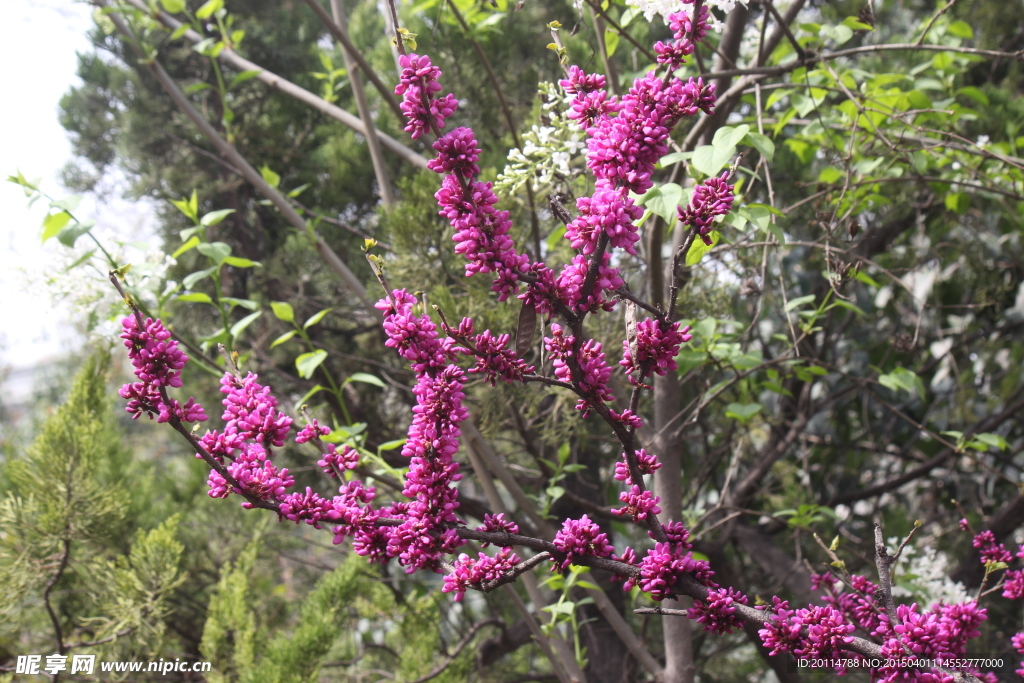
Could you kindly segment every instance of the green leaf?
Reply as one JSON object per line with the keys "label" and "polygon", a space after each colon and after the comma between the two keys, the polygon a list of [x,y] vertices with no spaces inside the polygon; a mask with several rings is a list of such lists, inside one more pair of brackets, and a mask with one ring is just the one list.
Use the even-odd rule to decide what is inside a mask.
{"label": "green leaf", "polygon": [[244,268],[259,267],[263,264],[243,257],[228,256],[222,263],[233,267]]}
{"label": "green leaf", "polygon": [[194,190],[190,199],[170,200],[173,205],[187,217],[196,222],[198,222],[198,203],[196,191]]}
{"label": "green leaf", "polygon": [[685,259],[686,265],[690,266],[695,265],[700,262],[704,255],[710,251],[720,241],[721,234],[716,230],[711,232],[708,236],[712,244],[706,244],[698,235],[694,240],[690,247]]}
{"label": "green leaf", "polygon": [[703,145],[694,151],[691,163],[694,168],[707,176],[717,176],[721,170],[732,158],[736,152],[735,146],[728,147],[719,145]]}
{"label": "green leaf", "polygon": [[182,281],[183,286],[187,289],[192,289],[196,283],[208,277],[218,270],[220,266],[215,266],[204,270],[194,272],[186,276]]}
{"label": "green leaf", "polygon": [[844,172],[834,167],[830,166],[823,169],[820,173],[818,178],[819,182],[830,184],[835,183],[842,179],[844,176]]}
{"label": "green leaf", "polygon": [[551,486],[546,489],[545,494],[547,495],[551,502],[553,502],[561,498],[565,494],[565,490],[563,487],[555,485],[557,486]]}
{"label": "green leaf", "polygon": [[212,304],[213,302],[212,298],[207,294],[202,292],[197,292],[193,293],[178,296],[176,300],[181,302],[198,303],[205,303]]}
{"label": "green leaf", "polygon": [[95,224],[95,221],[86,221],[81,223],[72,223],[61,230],[57,235],[58,240],[67,247],[72,248],[79,237],[89,232]]}
{"label": "green leaf", "polygon": [[271,302],[271,307],[274,314],[278,319],[287,322],[294,322],[294,311],[292,306],[286,302]]}
{"label": "green leaf", "polygon": [[309,318],[303,325],[303,329],[307,329],[312,326],[318,324],[333,308],[328,308],[320,311]]}
{"label": "green leaf", "polygon": [[172,14],[183,12],[186,8],[186,3],[182,0],[160,0],[160,3],[165,11]]}
{"label": "green leaf", "polygon": [[208,227],[216,225],[223,221],[228,215],[235,212],[235,209],[223,209],[210,212],[204,215],[200,221],[201,225]]}
{"label": "green leaf", "polygon": [[742,404],[738,403],[730,403],[726,408],[726,417],[738,420],[742,423],[746,423],[755,416],[762,410],[763,406],[759,403]]}
{"label": "green leaf", "polygon": [[837,299],[833,304],[833,306],[837,306],[851,311],[857,314],[863,316],[867,314],[857,306],[851,302],[846,301],[841,299]]}
{"label": "green leaf", "polygon": [[662,157],[659,161],[660,166],[663,168],[681,161],[691,158],[692,154],[691,152],[673,152]]}
{"label": "green leaf", "polygon": [[970,205],[970,196],[965,193],[959,192],[947,193],[944,199],[945,207],[959,215],[965,214]]}
{"label": "green leaf", "polygon": [[897,393],[902,390],[912,394],[916,394],[923,400],[925,393],[923,382],[917,374],[907,368],[899,367],[890,372],[879,376],[878,380],[881,385]]}
{"label": "green leaf", "polygon": [[681,377],[693,369],[699,367],[708,361],[708,357],[706,353],[695,351],[690,351],[686,350],[679,353],[675,358],[677,365],[677,372]]}
{"label": "green leaf", "polygon": [[172,254],[172,258],[177,259],[181,255],[185,253],[200,244],[200,239],[193,235]]}
{"label": "green leaf", "polygon": [[[313,396],[326,388],[317,384],[295,403],[295,410],[297,411]],[[321,440],[332,443],[336,443],[347,438],[348,434],[341,430],[335,430],[329,435],[321,437]]]}
{"label": "green leaf", "polygon": [[294,198],[300,195],[307,189],[312,185],[309,183],[305,183],[295,188],[287,193],[287,197]]}
{"label": "green leaf", "polygon": [[784,309],[788,312],[806,304],[813,303],[816,297],[816,296],[812,294],[789,300]]}
{"label": "green leaf", "polygon": [[258,302],[246,299],[240,299],[232,297],[222,297],[219,298],[222,303],[226,303],[233,306],[240,306],[254,312],[259,308]]}
{"label": "green leaf", "polygon": [[610,28],[606,28],[604,35],[604,38],[607,56],[610,57],[614,55],[620,40],[620,36],[617,32]]}
{"label": "green leaf", "polygon": [[853,16],[848,16],[841,24],[855,31],[872,31],[874,27],[869,24],[863,22],[858,18]]}
{"label": "green leaf", "polygon": [[682,199],[684,189],[676,183],[666,183],[645,194],[644,205],[657,215],[661,217],[670,225],[674,225],[677,218],[677,209]]}
{"label": "green leaf", "polygon": [[569,442],[563,442],[560,446],[557,452],[557,455],[559,463],[563,464],[567,461],[571,454],[571,447]]}
{"label": "green leaf", "polygon": [[209,18],[216,12],[224,6],[223,0],[209,0],[198,9],[195,16],[202,21]]}
{"label": "green leaf", "polygon": [[1006,451],[1010,445],[1006,439],[999,435],[991,433],[982,433],[974,435],[973,440],[998,449],[1002,451]]}
{"label": "green leaf", "polygon": [[346,382],[358,382],[370,384],[382,388],[386,387],[385,386],[384,382],[379,378],[369,374],[360,372],[356,372],[349,376]]}
{"label": "green leaf", "polygon": [[260,168],[260,172],[265,182],[267,182],[271,187],[276,188],[279,186],[281,178],[278,174],[273,171],[266,165]]}
{"label": "green leaf", "polygon": [[974,32],[971,26],[963,20],[956,20],[949,25],[946,30],[948,34],[969,40],[974,38]]}
{"label": "green leaf", "polygon": [[[232,88],[241,83],[256,77],[263,71],[256,68],[256,70],[249,70],[243,71],[235,76],[227,87]],[[232,42],[238,42],[236,39]]]}
{"label": "green leaf", "polygon": [[990,101],[987,95],[983,91],[976,87],[972,86],[966,86],[958,89],[956,92],[957,95],[963,95],[973,100],[983,106],[990,106]]}
{"label": "green leaf", "polygon": [[270,348],[272,349],[288,341],[297,334],[296,330],[290,330],[277,338],[271,343]]}
{"label": "green leaf", "polygon": [[387,451],[394,450],[401,447],[405,445],[408,439],[403,438],[395,440],[386,442],[378,446],[378,451]]}
{"label": "green leaf", "polygon": [[62,199],[51,202],[49,206],[52,208],[57,208],[69,212],[73,212],[77,208],[83,198],[77,195],[73,195]]}
{"label": "green leaf", "polygon": [[736,147],[750,131],[750,126],[745,124],[736,127],[728,126],[724,126],[718,129],[715,134],[712,141],[712,145],[716,147]]}
{"label": "green leaf", "polygon": [[208,83],[204,82],[197,82],[185,87],[183,92],[188,95],[194,94],[202,91],[208,89],[212,89],[213,86]]}
{"label": "green leaf", "polygon": [[256,311],[243,318],[230,327],[230,334],[233,339],[238,337],[251,323],[261,316],[262,311]]}
{"label": "green leaf", "polygon": [[772,161],[775,150],[775,144],[770,138],[762,134],[755,132],[749,132],[743,139],[743,143],[755,148],[768,162]]}
{"label": "green leaf", "polygon": [[59,234],[71,220],[71,215],[65,211],[54,214],[50,214],[45,217],[42,224],[43,229],[42,236],[42,242],[46,242],[49,239]]}
{"label": "green leaf", "polygon": [[197,250],[219,266],[223,263],[225,259],[229,257],[231,253],[231,246],[223,242],[213,242],[211,243],[202,243],[196,246]]}
{"label": "green leaf", "polygon": [[295,363],[296,368],[302,378],[307,379],[311,378],[316,369],[326,359],[328,355],[327,351],[320,350],[315,351],[302,354],[296,358]]}

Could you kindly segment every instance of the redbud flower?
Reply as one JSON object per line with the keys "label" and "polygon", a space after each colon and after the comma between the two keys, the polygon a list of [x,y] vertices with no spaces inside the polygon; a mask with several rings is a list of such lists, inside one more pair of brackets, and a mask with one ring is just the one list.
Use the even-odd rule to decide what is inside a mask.
{"label": "redbud flower", "polygon": [[429,57],[412,54],[400,56],[399,60],[402,71],[399,84],[395,89],[395,94],[404,97],[400,107],[409,121],[405,128],[415,140],[434,126],[439,129],[444,127],[446,119],[454,113],[459,103],[451,94],[436,100],[432,95],[442,89],[438,80],[442,73],[440,69],[432,65]]}
{"label": "redbud flower", "polygon": [[221,390],[226,396],[222,402],[225,408],[222,418],[226,421],[225,432],[239,435],[245,439],[252,439],[266,446],[283,446],[285,438],[290,430],[293,419],[283,413],[275,410],[278,404],[270,389],[256,382],[258,376],[250,372],[243,380],[227,372],[221,379]]}
{"label": "redbud flower", "polygon": [[992,531],[986,530],[976,535],[972,541],[972,545],[979,550],[982,564],[1000,562],[1010,564],[1013,560],[1013,556],[1002,543],[998,543],[996,538]]}
{"label": "redbud flower", "polygon": [[[647,318],[636,325],[636,344],[639,357],[639,365],[650,364],[641,377],[630,377],[631,382],[638,383],[652,371],[662,377],[678,367],[674,359],[679,352],[679,348],[682,343],[690,341],[693,337],[689,333],[690,327],[686,326],[681,331],[679,322],[672,323],[664,330],[660,322],[651,318]],[[627,374],[633,375],[640,369],[632,357],[629,341],[623,340],[623,359],[619,364],[625,368]]]}
{"label": "redbud flower", "polygon": [[[641,474],[650,474],[660,468],[661,464],[655,455],[649,454],[642,448],[635,451],[634,454]],[[621,453],[621,460],[616,463],[614,478],[620,481],[627,481],[631,478],[628,466],[625,460],[627,454]]]}
{"label": "redbud flower", "polygon": [[637,228],[633,222],[642,216],[644,210],[638,206],[621,190],[599,189],[590,197],[580,197],[576,203],[579,215],[567,225],[565,237],[571,241],[571,246],[587,256],[595,251],[601,233],[607,234],[610,239],[609,243],[611,247],[621,248],[631,254],[637,254],[634,245],[639,239]]}
{"label": "redbud flower", "polygon": [[341,471],[355,469],[358,465],[360,456],[356,449],[346,444],[342,446],[342,450],[339,452],[334,444],[327,443],[326,446],[327,451],[317,463],[318,467],[331,478],[337,477],[336,470]]}
{"label": "redbud flower", "polygon": [[496,556],[490,556],[484,553],[478,553],[479,559],[474,560],[465,554],[461,554],[453,564],[453,569],[452,573],[445,575],[442,592],[455,592],[454,600],[458,602],[462,600],[466,590],[471,586],[500,579],[521,560],[508,548],[501,548]]}
{"label": "redbud flower", "polygon": [[608,543],[607,535],[601,531],[598,525],[590,520],[587,515],[583,515],[579,520],[567,519],[553,540],[553,544],[565,555],[565,559],[560,563],[555,560],[555,566],[563,570],[567,569],[577,558],[587,556],[608,557],[614,552],[614,548]]}
{"label": "redbud flower", "polygon": [[180,374],[188,360],[187,356],[177,348],[177,342],[159,320],[147,318],[140,331],[137,319],[133,316],[127,316],[122,321],[123,332],[120,336],[124,341],[136,375],[143,383],[156,387],[182,387]]}
{"label": "redbud flower", "polygon": [[726,184],[730,172],[724,171],[721,177],[713,177],[705,180],[703,184],[695,188],[690,204],[686,208],[680,207],[678,210],[679,220],[684,223],[696,227],[704,243],[710,246],[712,242],[709,236],[714,216],[729,214],[734,199],[733,186]]}
{"label": "redbud flower", "polygon": [[294,441],[299,444],[307,443],[310,439],[317,440],[321,436],[328,436],[331,432],[331,428],[325,425],[321,427],[317,420],[313,419],[301,430],[297,434]]}
{"label": "redbud flower", "polygon": [[477,364],[468,371],[475,374],[479,373],[484,374],[493,387],[498,379],[509,383],[518,380],[522,381],[523,375],[532,373],[535,368],[527,365],[522,359],[517,358],[513,350],[506,348],[510,340],[510,334],[501,334],[496,337],[488,330],[474,338],[474,344],[476,351]]}
{"label": "redbud flower", "polygon": [[649,490],[641,491],[640,487],[634,484],[627,490],[620,493],[619,500],[625,503],[626,507],[610,510],[614,514],[620,516],[631,515],[634,522],[639,522],[647,519],[648,514],[659,514],[661,510],[657,503],[661,500]]}
{"label": "redbud flower", "polygon": [[734,614],[736,610],[734,603],[746,605],[749,601],[746,596],[732,588],[709,591],[705,600],[695,600],[693,606],[688,612],[687,616],[702,624],[703,630],[719,634],[731,633],[735,629],[743,628],[743,620]]}
{"label": "redbud flower", "polygon": [[481,151],[471,129],[464,127],[458,127],[442,136],[433,143],[433,147],[438,153],[436,158],[427,162],[427,167],[439,174],[456,173],[468,178],[479,174],[480,170],[477,163]]}

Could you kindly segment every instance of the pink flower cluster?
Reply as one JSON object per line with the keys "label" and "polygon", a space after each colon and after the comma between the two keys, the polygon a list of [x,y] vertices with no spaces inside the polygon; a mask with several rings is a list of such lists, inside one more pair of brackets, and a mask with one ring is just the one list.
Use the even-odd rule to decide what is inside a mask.
{"label": "pink flower cluster", "polygon": [[461,554],[453,565],[453,569],[451,573],[445,575],[442,592],[455,592],[454,600],[458,602],[462,600],[466,590],[471,586],[493,581],[500,579],[520,561],[516,554],[506,547],[500,549],[496,555],[492,556],[482,553],[478,553],[479,558],[475,561],[465,554]]}
{"label": "pink flower cluster", "polygon": [[251,439],[268,447],[272,445],[278,447],[282,447],[293,422],[292,418],[276,410],[278,403],[269,388],[257,383],[258,376],[249,372],[245,378],[239,378],[230,373],[225,373],[221,380],[221,392],[227,395],[222,402],[225,408],[222,418],[226,421],[225,434],[234,435],[246,440]]}
{"label": "pink flower cluster", "polygon": [[711,579],[714,573],[706,560],[699,560],[693,557],[692,551],[688,551],[689,543],[656,543],[654,548],[648,552],[640,564],[641,574],[639,584],[642,591],[649,593],[653,600],[660,601],[672,595],[672,589],[681,574],[691,572],[698,581],[711,588],[719,587]]}
{"label": "pink flower cluster", "polygon": [[647,318],[637,324],[636,344],[638,354],[639,368],[633,358],[628,340],[623,340],[623,359],[619,364],[623,367],[633,383],[641,382],[652,371],[660,376],[676,369],[677,365],[674,359],[682,343],[690,341],[693,337],[689,333],[690,327],[686,326],[681,331],[679,322],[669,324],[665,330],[665,323],[651,318]]}
{"label": "pink flower cluster", "polygon": [[661,499],[648,490],[641,491],[639,486],[634,484],[626,491],[620,492],[619,499],[626,507],[610,510],[614,514],[620,516],[631,515],[634,522],[646,521],[648,514],[658,514],[662,511],[658,505]]}
{"label": "pink flower cluster", "polygon": [[736,629],[742,628],[743,620],[735,615],[736,609],[734,604],[748,605],[748,598],[738,591],[732,588],[710,590],[705,600],[695,600],[692,608],[687,611],[687,616],[693,619],[702,625],[703,630],[719,634],[731,633]]}
{"label": "pink flower cluster", "polygon": [[[660,468],[661,464],[655,455],[646,453],[646,450],[641,448],[635,451],[634,454],[641,474],[650,474]],[[616,464],[614,478],[620,481],[629,481],[631,476],[628,465],[625,459],[627,454],[622,453],[621,458]]]}
{"label": "pink flower cluster", "polygon": [[[228,472],[242,487],[230,490],[227,480],[215,470],[211,470],[208,480],[210,497],[225,498],[231,493],[242,494],[243,492],[264,501],[279,501],[284,498],[287,488],[295,484],[287,468],[278,469],[270,460],[268,452],[260,443],[246,441],[241,444],[241,450],[227,467]],[[241,506],[251,510],[255,505],[246,500]]]}
{"label": "pink flower cluster", "polygon": [[404,130],[415,140],[428,130],[444,128],[446,118],[450,117],[456,110],[458,102],[452,94],[436,99],[432,96],[442,88],[438,80],[441,75],[441,70],[432,64],[429,57],[411,54],[401,56],[399,60],[402,71],[399,84],[395,89],[395,94],[404,97],[400,107],[409,121]]}
{"label": "pink flower cluster", "polygon": [[[770,654],[774,655],[784,652],[791,652],[800,659],[834,659],[839,663],[842,659],[833,656],[842,650],[842,646],[852,642],[855,625],[845,622],[841,611],[831,606],[810,606],[806,609],[790,610],[788,602],[774,597],[772,614],[759,633],[764,645],[771,650]],[[846,670],[840,665],[835,669],[842,674]]]}
{"label": "pink flower cluster", "polygon": [[584,297],[584,288],[589,271],[593,264],[582,255],[577,255],[561,271],[554,283],[560,300],[573,310],[586,311],[595,311],[599,309],[610,311],[614,306],[614,301],[606,300],[603,296],[603,291],[616,289],[624,285],[619,270],[610,266],[610,254],[605,252],[601,256],[592,290]]}
{"label": "pink flower cluster", "polygon": [[435,324],[426,316],[416,315],[413,311],[417,299],[404,290],[394,290],[389,297],[378,302],[377,307],[385,316],[384,327],[388,336],[387,345],[397,349],[417,374],[417,383],[413,390],[417,402],[402,455],[411,459],[402,493],[412,500],[404,510],[403,524],[391,528],[374,542],[386,540],[386,557],[397,557],[408,573],[424,567],[435,567],[440,554],[453,551],[461,542],[451,525],[457,522],[458,492],[454,485],[460,480],[459,465],[453,458],[459,447],[460,423],[469,416],[463,405],[465,372],[452,362],[461,350],[450,338],[440,339]]}
{"label": "pink flower cluster", "polygon": [[518,358],[513,350],[506,348],[511,338],[509,334],[493,335],[489,329],[478,335],[473,336],[473,320],[465,317],[459,327],[458,333],[460,339],[469,339],[475,352],[467,351],[467,355],[473,355],[476,359],[476,365],[468,370],[470,374],[484,374],[493,387],[498,379],[510,383],[523,380],[524,375],[532,373],[535,368],[526,364],[523,360]]}
{"label": "pink flower cluster", "polygon": [[[587,340],[577,352],[574,348],[575,344],[575,336],[565,334],[563,328],[555,322],[551,327],[552,337],[544,339],[545,347],[551,355],[556,379],[577,384],[585,396],[578,400],[576,409],[582,411],[584,418],[595,405],[614,400],[614,395],[610,392],[607,383],[611,376],[611,369],[606,362],[601,343],[591,339]],[[567,361],[573,357],[578,364],[582,374],[577,383],[571,375],[571,371]]]}
{"label": "pink flower cluster", "polygon": [[979,533],[972,540],[973,547],[979,550],[982,564],[997,563],[1003,563],[1008,564],[1013,561],[1013,556],[1006,548],[1004,544],[998,542],[992,531],[988,530]]}
{"label": "pink flower cluster", "polygon": [[597,249],[598,237],[603,233],[610,238],[609,245],[614,248],[621,248],[631,254],[636,255],[635,243],[640,239],[637,229],[633,222],[642,216],[644,209],[635,205],[632,199],[618,191],[609,189],[599,189],[590,197],[577,198],[576,206],[580,214],[566,226],[566,238],[570,240],[573,248],[578,250],[584,255],[592,254]]}
{"label": "pink flower cluster", "polygon": [[584,514],[579,520],[566,519],[552,542],[565,557],[561,562],[554,560],[554,567],[565,571],[578,558],[586,556],[608,557],[613,554],[614,549],[608,541],[607,535],[600,531],[600,527]]}
{"label": "pink flower cluster", "polygon": [[175,419],[187,423],[206,421],[207,417],[202,406],[190,397],[183,407],[177,400],[165,399],[166,388],[183,386],[180,375],[188,359],[160,321],[147,318],[140,329],[137,317],[129,316],[122,320],[123,331],[121,335],[139,382],[124,384],[118,394],[127,401],[126,409],[135,420],[144,413],[151,419],[156,416],[157,422],[165,423]]}
{"label": "pink flower cluster", "polygon": [[707,34],[710,11],[708,7],[702,5],[695,17],[684,11],[672,13],[668,17],[669,26],[673,33],[674,41],[667,44],[659,41],[654,47],[658,62],[667,66],[670,70],[675,71],[685,62],[685,58],[692,54],[695,48],[695,42],[701,42]]}
{"label": "pink flower cluster", "polygon": [[472,129],[461,127],[442,135],[445,119],[455,112],[458,102],[450,93],[446,98],[434,99],[433,94],[439,91],[441,71],[431,63],[429,57],[412,54],[400,57],[403,73],[394,94],[404,97],[401,106],[409,120],[406,130],[416,139],[429,129],[438,137],[433,146],[437,153],[436,158],[428,162],[428,168],[440,174],[446,174],[441,187],[434,195],[440,208],[439,215],[447,219],[454,229],[455,252],[463,255],[468,261],[465,272],[467,277],[477,273],[493,272],[497,275],[492,287],[502,301],[516,291],[520,275],[529,263],[528,257],[517,253],[509,234],[511,224],[508,211],[498,210],[494,207],[498,200],[490,182],[481,182],[474,179],[480,172],[478,164],[480,150]]}
{"label": "pink flower cluster", "polygon": [[567,74],[568,78],[560,80],[559,83],[567,94],[575,95],[568,118],[578,121],[581,129],[585,131],[591,127],[596,122],[618,111],[621,106],[615,97],[610,95],[605,89],[606,80],[603,74],[587,74],[579,67],[574,65],[569,67]]}
{"label": "pink flower cluster", "polygon": [[707,245],[711,246],[712,242],[710,235],[712,222],[715,216],[728,214],[734,201],[733,187],[726,182],[730,172],[726,171],[719,177],[709,178],[695,188],[689,205],[678,209],[679,220],[683,223],[696,227],[702,240]]}
{"label": "pink flower cluster", "polygon": [[628,93],[623,96],[620,109],[615,117],[604,116],[586,132],[591,136],[588,142],[588,166],[596,176],[598,188],[618,188],[624,192],[629,190],[642,195],[653,185],[651,178],[656,164],[669,150],[667,143],[672,129],[683,117],[692,116],[702,109],[711,114],[715,99],[713,83],[705,86],[701,79],[684,82],[677,78],[662,79],[653,71],[636,80]]}

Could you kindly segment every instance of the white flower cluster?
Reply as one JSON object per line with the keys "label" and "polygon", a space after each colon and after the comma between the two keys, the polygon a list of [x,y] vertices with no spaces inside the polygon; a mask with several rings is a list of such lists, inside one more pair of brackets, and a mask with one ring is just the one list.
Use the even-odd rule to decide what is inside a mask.
{"label": "white flower cluster", "polygon": [[[87,248],[87,241],[82,239],[74,250],[60,249],[57,257],[49,261],[34,280],[43,283],[54,301],[69,308],[68,312],[74,323],[79,324],[88,332],[110,337],[121,330],[115,319],[124,311],[123,303],[108,278],[110,263],[96,250]],[[105,245],[116,263],[132,262],[131,273],[132,293],[150,308],[155,308],[160,295],[168,285],[173,287],[174,283],[165,282],[168,270],[177,263],[173,258],[159,249],[149,248],[142,256],[130,245],[109,242]]]}
{"label": "white flower cluster", "polygon": [[[655,15],[660,15],[667,23],[669,15],[675,12],[692,10],[692,2],[688,5],[679,0],[626,0],[627,4],[640,10],[648,21],[652,21]],[[703,4],[712,10],[719,10],[726,14],[732,11],[737,4],[747,5],[747,0],[706,0]],[[721,32],[723,25],[712,12],[709,22],[709,27],[713,30]]]}
{"label": "white flower cluster", "polygon": [[[967,591],[961,583],[952,581],[949,577],[949,559],[946,554],[931,547],[920,548],[920,555],[917,549],[909,544],[903,551],[904,562],[897,573],[898,586],[894,586],[893,594],[897,596],[916,596],[922,604],[929,605],[940,602],[949,603],[963,602],[968,596]],[[891,545],[898,545],[898,539],[892,539]]]}
{"label": "white flower cluster", "polygon": [[559,86],[549,82],[540,82],[538,89],[543,101],[542,106],[544,125],[533,125],[530,130],[523,134],[523,149],[511,149],[508,155],[508,163],[494,184],[495,193],[507,195],[516,192],[531,178],[533,182],[532,189],[537,192],[559,180],[571,178],[575,168],[582,167],[577,161],[586,150],[586,142],[577,122],[567,117],[573,97],[565,95]]}

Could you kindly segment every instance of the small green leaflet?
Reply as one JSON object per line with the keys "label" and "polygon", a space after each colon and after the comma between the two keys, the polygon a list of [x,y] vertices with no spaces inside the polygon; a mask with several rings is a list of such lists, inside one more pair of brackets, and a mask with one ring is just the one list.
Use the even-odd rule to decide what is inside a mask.
{"label": "small green leaflet", "polygon": [[183,254],[199,245],[201,240],[193,234],[186,242],[179,247],[176,251],[172,253],[171,257],[176,259]]}
{"label": "small green leaflet", "polygon": [[67,247],[72,248],[79,237],[89,232],[96,223],[91,220],[80,223],[75,222],[63,228],[57,235],[58,240]]}
{"label": "small green leaflet", "polygon": [[59,213],[47,215],[44,219],[42,224],[43,228],[42,238],[42,242],[45,242],[51,238],[59,234],[62,229],[71,221],[71,215],[64,210]]}
{"label": "small green leaflet", "polygon": [[307,329],[312,326],[318,324],[333,308],[328,308],[320,311],[309,318],[303,325],[303,329]]}
{"label": "small green leaflet", "polygon": [[271,307],[274,314],[278,319],[287,322],[294,322],[294,311],[291,305],[286,302],[271,302]]}
{"label": "small green leaflet", "polygon": [[230,327],[230,334],[232,338],[236,338],[254,321],[262,314],[262,311],[256,311],[243,318]]}
{"label": "small green leaflet", "polygon": [[742,423],[746,423],[755,416],[762,410],[763,406],[759,403],[742,404],[738,403],[730,403],[726,408],[726,417],[736,419]]}
{"label": "small green leaflet", "polygon": [[382,388],[386,387],[385,386],[384,382],[375,376],[360,372],[351,374],[346,381],[346,383],[351,382],[358,382],[370,384]]}
{"label": "small green leaflet", "polygon": [[192,289],[196,283],[208,277],[218,270],[220,266],[215,266],[210,268],[191,273],[183,279],[182,283],[186,289]]}
{"label": "small green leaflet", "polygon": [[321,350],[302,354],[296,358],[295,363],[296,368],[302,378],[307,379],[311,378],[318,366],[326,359],[328,355],[327,351]]}
{"label": "small green leaflet", "polygon": [[270,348],[272,349],[286,342],[296,335],[298,333],[294,330],[290,330],[277,338],[271,343]]}
{"label": "small green leaflet", "polygon": [[919,398],[923,399],[925,394],[925,390],[922,379],[912,371],[906,368],[898,367],[891,372],[879,376],[878,380],[881,385],[897,393],[902,390],[912,394],[917,394]]}
{"label": "small green leaflet", "polygon": [[713,249],[715,245],[719,242],[721,236],[718,231],[713,231],[708,235],[711,241],[710,245],[706,244],[699,235],[695,237],[687,253],[685,263],[689,266],[695,265],[701,261],[704,255]]}
{"label": "small green leaflet", "polygon": [[212,299],[208,294],[201,292],[197,292],[195,293],[185,294],[177,297],[177,301],[192,303],[206,303],[211,304],[213,303]]}
{"label": "small green leaflet", "polygon": [[228,215],[236,211],[233,209],[224,209],[210,212],[204,215],[200,221],[201,225],[208,227],[216,225],[223,221]]}

